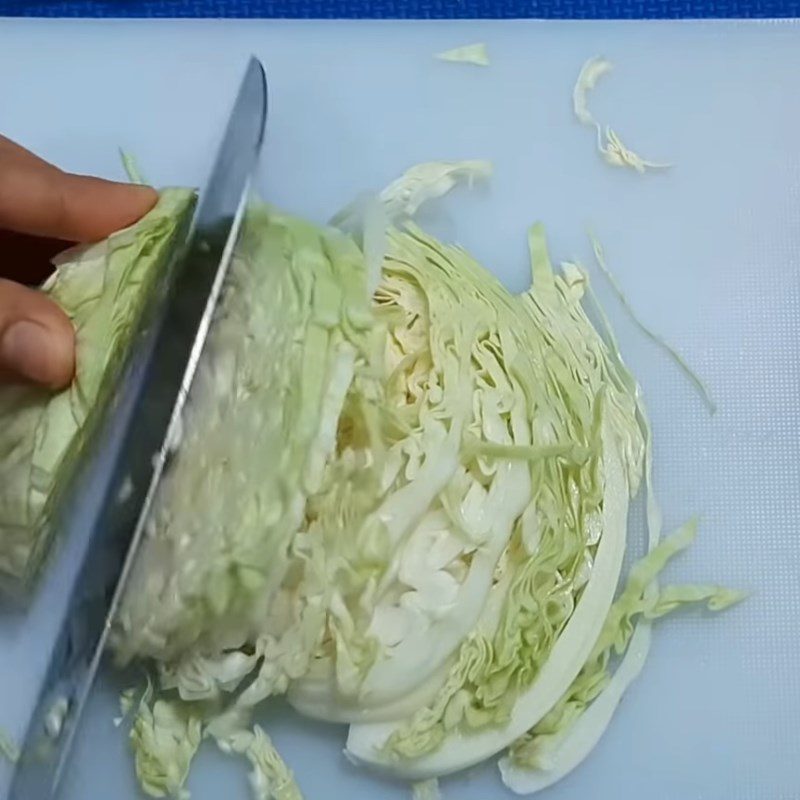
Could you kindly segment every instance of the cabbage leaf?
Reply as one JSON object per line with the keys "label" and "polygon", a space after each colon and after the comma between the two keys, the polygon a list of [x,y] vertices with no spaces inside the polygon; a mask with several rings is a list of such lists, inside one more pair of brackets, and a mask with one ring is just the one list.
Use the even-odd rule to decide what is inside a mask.
{"label": "cabbage leaf", "polygon": [[55,516],[76,472],[85,449],[111,399],[142,316],[159,286],[194,202],[193,192],[187,189],[165,189],[155,207],[140,221],[99,243],[72,248],[55,259],[56,271],[43,286],[43,291],[64,309],[75,327],[77,358],[76,376],[69,388],[57,394],[29,385],[5,385],[0,388],[0,417],[4,421],[0,434],[0,573],[25,582],[33,577],[47,551],[53,533]]}

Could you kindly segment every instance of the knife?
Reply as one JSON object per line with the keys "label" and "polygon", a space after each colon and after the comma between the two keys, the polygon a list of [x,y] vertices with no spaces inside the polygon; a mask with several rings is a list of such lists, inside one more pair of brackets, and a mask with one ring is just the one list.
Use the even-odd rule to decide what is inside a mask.
{"label": "knife", "polygon": [[[267,84],[262,64],[251,57],[237,95],[219,150],[182,247],[177,251],[164,286],[160,307],[142,322],[137,348],[104,424],[107,430],[117,429],[120,443],[103,472],[108,476],[80,523],[89,526],[85,555],[67,603],[64,622],[54,646],[11,787],[10,800],[48,800],[56,795],[76,732],[102,656],[106,640],[138,548],[158,484],[179,431],[181,415],[221,291],[263,141],[267,111]],[[71,535],[67,525],[60,535]]]}

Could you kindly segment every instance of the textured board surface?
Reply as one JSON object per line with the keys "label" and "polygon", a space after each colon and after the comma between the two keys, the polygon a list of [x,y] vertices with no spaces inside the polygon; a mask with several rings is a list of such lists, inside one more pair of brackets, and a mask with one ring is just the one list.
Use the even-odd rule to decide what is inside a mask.
{"label": "textured board surface", "polygon": [[0,15],[44,17],[133,17],[292,18],[313,19],[328,18],[471,19],[539,18],[550,19],[648,19],[800,17],[800,2],[796,0],[0,0]]}
{"label": "textured board surface", "polygon": [[[703,520],[697,545],[669,568],[670,579],[721,582],[753,592],[748,602],[720,617],[692,613],[660,624],[650,660],[596,751],[578,771],[546,795],[553,798],[680,800],[795,800],[799,799],[800,631],[800,436],[800,111],[795,80],[800,68],[800,27],[770,23],[480,23],[72,22],[3,21],[0,25],[0,73],[14,78],[0,84],[3,131],[67,168],[118,177],[117,144],[137,153],[146,176],[161,185],[201,181],[246,57],[253,51],[266,62],[272,102],[261,190],[270,200],[321,222],[363,189],[380,187],[414,162],[439,158],[491,158],[497,171],[488,189],[456,195],[434,215],[435,230],[466,245],[515,290],[526,286],[525,229],[536,218],[547,223],[553,257],[589,261],[588,227],[603,241],[610,264],[642,318],[671,341],[706,380],[720,407],[711,418],[685,378],[634,326],[597,278],[627,359],[643,386],[654,424],[656,483],[669,528],[698,513]],[[279,707],[265,711],[264,720],[310,798],[405,798],[408,790],[358,774],[340,755],[344,730],[306,723]],[[94,695],[65,793],[66,800],[136,797],[124,734],[113,727],[117,682],[107,674]],[[58,586],[51,585],[48,604],[30,624],[0,625],[0,725],[18,736],[43,658],[36,639],[58,614]],[[593,95],[594,111],[642,155],[676,164],[670,172],[643,176],[609,167],[596,155],[592,131],[574,122],[569,97],[582,61],[600,52],[617,64]],[[208,753],[191,779],[194,800],[247,796],[242,766]],[[444,783],[444,798],[479,800],[505,797],[491,765]],[[435,62],[431,53],[466,42],[486,40],[494,62],[490,69]]]}

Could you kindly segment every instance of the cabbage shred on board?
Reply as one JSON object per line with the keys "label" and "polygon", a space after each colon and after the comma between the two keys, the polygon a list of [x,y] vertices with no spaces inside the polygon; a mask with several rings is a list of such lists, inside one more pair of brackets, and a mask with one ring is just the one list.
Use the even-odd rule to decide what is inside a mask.
{"label": "cabbage shred on board", "polygon": [[251,205],[184,417],[182,441],[162,485],[112,638],[119,661],[145,660],[154,666],[155,686],[140,699],[131,734],[140,784],[153,796],[183,796],[189,766],[203,736],[250,762],[254,797],[298,798],[300,789],[263,730],[252,723],[253,710],[268,697],[283,694],[302,714],[349,724],[348,758],[415,782],[417,796],[437,796],[436,778],[500,754],[502,779],[515,791],[534,792],[576,767],[602,734],[621,695],[644,664],[652,620],[688,603],[723,609],[741,596],[714,586],[659,586],[656,578],[668,560],[692,541],[693,523],[659,542],[658,518],[650,489],[650,553],[623,577],[629,499],[649,480],[650,432],[639,391],[610,337],[592,327],[583,305],[591,301],[586,274],[573,264],[553,269],[540,224],[530,230],[532,287],[514,296],[461,248],[441,243],[407,220],[420,205],[462,181],[489,174],[486,162],[450,163],[414,167],[364,212],[364,231],[353,234],[315,226],[260,204]]}

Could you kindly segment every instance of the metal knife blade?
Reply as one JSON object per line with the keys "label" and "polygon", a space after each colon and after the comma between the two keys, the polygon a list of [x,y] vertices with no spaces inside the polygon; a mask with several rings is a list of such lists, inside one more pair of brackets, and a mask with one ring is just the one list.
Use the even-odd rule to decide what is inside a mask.
{"label": "metal knife blade", "polygon": [[180,423],[180,417],[220,294],[264,136],[267,108],[266,78],[260,61],[251,57],[234,104],[214,165],[199,201],[186,244],[173,263],[161,307],[141,331],[139,351],[127,369],[120,391],[133,402],[113,402],[105,428],[122,428],[105,484],[82,522],[90,526],[84,559],[68,600],[63,626],[51,654],[47,673],[28,730],[12,785],[10,800],[46,800],[56,795],[83,709],[100,662],[106,640],[142,535],[150,507]]}

